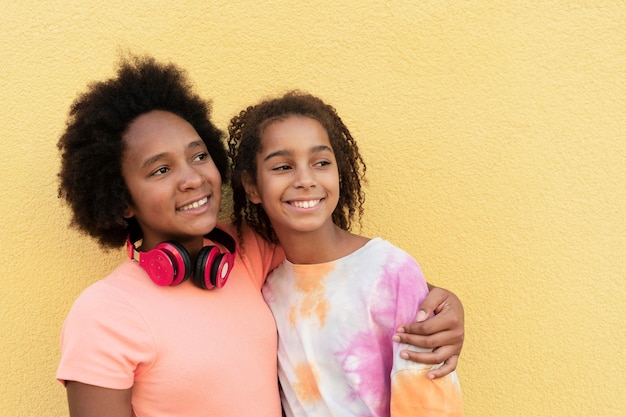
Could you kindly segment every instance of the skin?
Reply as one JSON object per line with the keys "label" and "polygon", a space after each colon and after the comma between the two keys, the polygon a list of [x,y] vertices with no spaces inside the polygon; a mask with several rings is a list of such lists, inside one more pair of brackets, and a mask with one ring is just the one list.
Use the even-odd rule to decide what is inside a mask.
{"label": "skin", "polygon": [[67,381],[66,386],[70,416],[75,417],[134,417],[131,404],[131,389],[119,390],[105,388],[81,383],[74,381]]}
{"label": "skin", "polygon": [[[151,249],[164,240],[174,240],[183,244],[194,259],[203,244],[203,236],[215,227],[221,200],[221,178],[204,144],[193,127],[180,117],[168,112],[156,110],[140,116],[130,124],[124,136],[127,147],[122,162],[122,172],[132,199],[125,211],[126,217],[135,217],[142,228],[144,238],[140,249],[144,251]],[[100,387],[73,381],[66,381],[70,417],[132,417],[131,388],[119,390]],[[427,321],[430,330],[438,331],[451,329],[456,316],[453,308],[455,296],[441,289],[441,295],[424,300],[423,307],[430,313],[429,302],[433,309],[445,302],[443,295],[453,297],[447,317],[445,307],[441,314]],[[443,343],[438,335],[424,336],[401,334],[400,337],[413,338],[432,344],[436,342]],[[413,323],[406,330],[414,330]],[[356,239],[356,245],[362,244]]]}

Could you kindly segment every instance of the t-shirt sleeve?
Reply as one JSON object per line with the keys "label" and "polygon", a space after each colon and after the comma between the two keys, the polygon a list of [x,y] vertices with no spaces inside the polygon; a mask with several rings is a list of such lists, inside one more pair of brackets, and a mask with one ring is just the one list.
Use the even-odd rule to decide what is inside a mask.
{"label": "t-shirt sleeve", "polygon": [[457,377],[455,372],[438,379],[431,380],[426,376],[429,368],[401,370],[392,375],[391,386],[391,417],[424,415],[435,417],[464,417],[462,397]]}
{"label": "t-shirt sleeve", "polygon": [[57,379],[63,383],[69,380],[112,389],[129,389],[138,374],[153,363],[155,352],[153,340],[148,331],[145,323],[135,309],[113,288],[101,280],[87,288],[74,303],[63,325],[61,337],[61,359],[57,372]]}
{"label": "t-shirt sleeve", "polygon": [[259,289],[262,287],[268,274],[274,269],[281,264],[284,259],[284,252],[280,246],[269,242],[256,233],[248,226],[245,223],[242,227],[243,242],[241,250],[242,259],[246,264],[251,274],[251,278]]}
{"label": "t-shirt sleeve", "polygon": [[[391,417],[425,415],[436,417],[442,417],[463,416],[463,404],[459,385],[456,373],[449,374],[445,377],[433,380],[428,379],[427,374],[435,365],[417,363],[400,358],[400,352],[404,350],[425,351],[423,349],[408,345],[394,342],[393,353],[393,366],[391,374]],[[395,327],[413,321],[420,304],[428,292],[425,279],[417,263],[411,258],[407,258],[396,271],[396,308]]]}

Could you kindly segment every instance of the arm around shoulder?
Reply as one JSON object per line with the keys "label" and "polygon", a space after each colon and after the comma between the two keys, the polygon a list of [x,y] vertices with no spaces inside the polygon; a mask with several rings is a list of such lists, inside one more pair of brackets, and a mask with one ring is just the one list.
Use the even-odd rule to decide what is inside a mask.
{"label": "arm around shoulder", "polygon": [[464,309],[460,300],[453,292],[427,284],[430,290],[426,298],[422,303],[415,322],[405,324],[398,329],[398,333],[394,337],[395,341],[433,350],[428,352],[415,352],[406,350],[402,352],[404,358],[417,362],[431,364],[444,363],[441,367],[428,373],[430,378],[438,378],[446,375],[455,370],[464,340]]}

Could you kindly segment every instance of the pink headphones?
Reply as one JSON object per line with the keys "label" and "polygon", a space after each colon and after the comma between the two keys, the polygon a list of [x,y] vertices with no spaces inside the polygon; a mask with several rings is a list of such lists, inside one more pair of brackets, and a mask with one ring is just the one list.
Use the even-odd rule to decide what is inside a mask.
{"label": "pink headphones", "polygon": [[160,243],[152,250],[145,252],[140,251],[134,246],[135,239],[127,238],[127,249],[129,258],[137,260],[140,266],[146,271],[153,282],[160,286],[174,286],[179,284],[191,277],[192,282],[198,287],[204,289],[220,288],[224,286],[235,262],[236,246],[235,240],[227,233],[216,228],[204,237],[223,245],[229,252],[222,253],[217,246],[205,246],[199,251],[195,267],[192,271],[191,257],[184,247],[177,242],[169,241]]}

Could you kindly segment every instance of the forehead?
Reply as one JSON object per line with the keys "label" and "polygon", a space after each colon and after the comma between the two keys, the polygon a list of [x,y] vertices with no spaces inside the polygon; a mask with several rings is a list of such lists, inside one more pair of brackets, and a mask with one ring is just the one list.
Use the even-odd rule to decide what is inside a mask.
{"label": "forehead", "polygon": [[134,169],[149,169],[151,165],[169,157],[184,155],[197,149],[206,149],[206,146],[193,127],[184,119],[170,112],[155,110],[138,116],[129,126],[123,137],[125,144],[125,149],[121,160],[127,173],[130,166]]}
{"label": "forehead", "polygon": [[199,137],[194,128],[184,119],[177,115],[170,112],[159,110],[154,110],[147,113],[142,114],[130,123],[124,135],[124,139],[128,142],[149,138],[156,140],[166,138],[173,140],[180,136],[184,137],[188,136]]}
{"label": "forehead", "polygon": [[172,113],[159,110],[155,110],[141,115],[131,122],[123,136],[124,141],[126,145],[126,156],[134,154],[139,157],[143,155],[160,152],[170,152],[182,147],[187,147],[190,143],[195,142],[204,147],[204,143],[192,125],[182,118]]}
{"label": "forehead", "polygon": [[299,115],[290,115],[283,118],[273,120],[266,125],[261,132],[260,136],[262,149],[269,146],[285,145],[289,144],[293,145],[301,145],[312,142],[324,143],[329,145],[330,143],[327,131],[319,121],[310,117]]}

